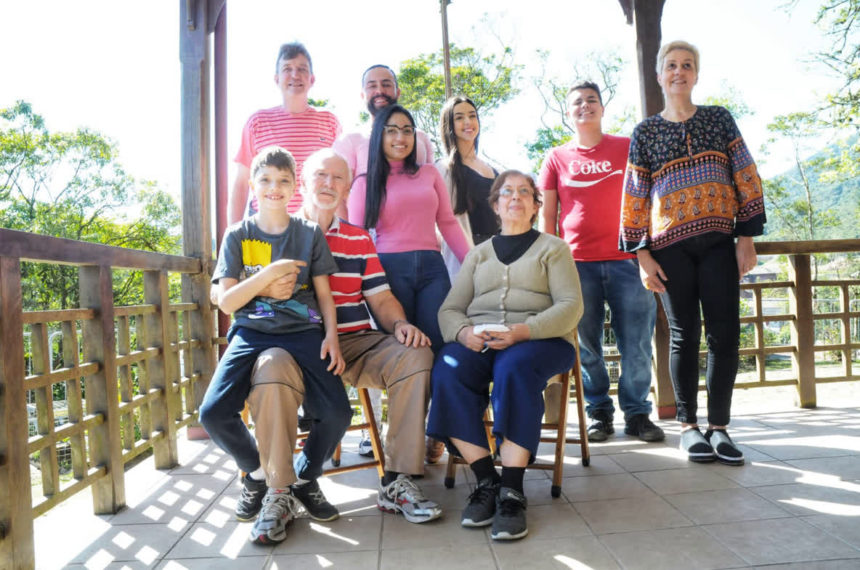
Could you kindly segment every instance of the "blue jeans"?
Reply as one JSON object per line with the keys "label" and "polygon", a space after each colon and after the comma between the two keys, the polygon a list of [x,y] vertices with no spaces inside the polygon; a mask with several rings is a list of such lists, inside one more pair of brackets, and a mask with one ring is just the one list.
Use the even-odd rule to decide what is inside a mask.
{"label": "blue jeans", "polygon": [[[568,341],[559,338],[522,341],[500,351],[474,352],[457,342],[447,343],[433,366],[431,381],[432,396],[427,429],[427,435],[451,445],[450,438],[456,438],[484,448],[489,448],[482,415],[491,400],[493,407],[493,432],[500,446],[502,440],[508,440],[530,451],[533,461],[540,441],[541,421],[544,411],[543,391],[551,377],[569,370],[575,362],[575,349]],[[493,385],[492,395],[488,394],[491,381]]]}
{"label": "blue jeans", "polygon": [[334,452],[351,420],[352,412],[342,380],[325,369],[331,360],[320,360],[319,355],[323,335],[319,329],[286,334],[272,335],[246,328],[233,326],[228,333],[229,344],[218,364],[199,408],[199,420],[214,442],[232,457],[241,470],[251,472],[261,466],[256,443],[240,416],[251,388],[251,372],[258,355],[267,348],[280,347],[290,353],[302,369],[305,387],[303,406],[305,417],[311,421],[310,433],[302,452],[295,459],[295,472],[299,478],[311,480],[321,476],[323,464]]}
{"label": "blue jeans", "polygon": [[384,269],[393,294],[403,307],[407,320],[416,326],[430,338],[432,351],[436,354],[444,345],[438,321],[438,312],[451,287],[450,281],[444,261],[440,252],[431,250],[418,250],[398,253],[378,253],[379,259]]}
{"label": "blue jeans", "polygon": [[652,408],[648,396],[651,384],[651,370],[652,340],[656,317],[656,303],[652,294],[642,286],[637,261],[630,259],[592,262],[576,262],[582,291],[584,313],[578,325],[579,342],[587,413],[591,416],[598,411],[614,414],[614,406],[609,394],[610,382],[603,356],[603,341],[605,314],[604,303],[608,304],[611,314],[611,327],[615,334],[621,358],[621,373],[618,383],[618,400],[626,419],[637,414],[650,414]]}

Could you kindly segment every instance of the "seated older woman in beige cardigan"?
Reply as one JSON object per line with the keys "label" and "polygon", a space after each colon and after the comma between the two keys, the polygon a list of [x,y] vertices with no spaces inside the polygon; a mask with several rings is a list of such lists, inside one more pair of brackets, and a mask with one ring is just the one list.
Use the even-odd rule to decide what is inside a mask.
{"label": "seated older woman in beige cardigan", "polygon": [[[541,201],[533,180],[519,171],[508,170],[499,175],[491,189],[489,201],[501,222],[501,233],[470,251],[438,315],[445,344],[432,370],[432,399],[427,434],[444,442],[468,462],[479,482],[462,515],[461,525],[471,527],[492,525],[492,539],[510,540],[524,537],[528,533],[525,514],[526,502],[522,485],[524,470],[536,453],[544,407],[542,393],[550,377],[570,369],[575,362],[574,332],[582,311],[579,279],[569,250],[562,239],[532,229]],[[482,417],[491,400],[494,414],[494,434],[498,441],[502,464],[501,476],[497,473],[489,449]]]}

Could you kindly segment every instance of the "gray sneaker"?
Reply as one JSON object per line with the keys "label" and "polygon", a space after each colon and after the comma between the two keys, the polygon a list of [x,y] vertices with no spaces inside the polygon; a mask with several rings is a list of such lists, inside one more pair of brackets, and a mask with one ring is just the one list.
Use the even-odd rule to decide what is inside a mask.
{"label": "gray sneaker", "polygon": [[237,520],[244,522],[253,520],[258,514],[263,503],[263,500],[268,488],[265,480],[258,481],[251,478],[247,473],[242,480],[242,491],[237,503],[235,514]]}
{"label": "gray sneaker", "polygon": [[599,410],[590,415],[591,422],[587,428],[587,438],[589,442],[605,442],[615,431],[613,423],[613,415],[603,410]]}
{"label": "gray sneaker", "polygon": [[259,515],[253,526],[249,540],[254,543],[263,545],[278,544],[286,538],[286,527],[295,518],[300,506],[298,502],[289,491],[269,489],[263,498],[262,505]]}
{"label": "gray sneaker", "polygon": [[525,537],[528,533],[526,518],[527,499],[522,493],[510,488],[502,487],[497,498],[496,513],[492,521],[491,538],[495,540],[515,540]]}
{"label": "gray sneaker", "polygon": [[392,513],[402,513],[405,519],[412,523],[422,523],[441,517],[442,511],[438,504],[428,499],[418,485],[407,474],[399,474],[395,480],[383,487],[380,482],[377,505],[380,510]]}
{"label": "gray sneaker", "polygon": [[483,527],[491,524],[496,510],[496,500],[499,490],[499,483],[495,483],[488,479],[479,482],[474,491],[469,495],[467,504],[462,514],[461,521],[461,525],[465,527]]}

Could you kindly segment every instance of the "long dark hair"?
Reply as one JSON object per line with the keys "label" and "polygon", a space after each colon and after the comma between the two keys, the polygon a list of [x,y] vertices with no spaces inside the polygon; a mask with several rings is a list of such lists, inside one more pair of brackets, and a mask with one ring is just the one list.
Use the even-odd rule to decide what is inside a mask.
{"label": "long dark hair", "polygon": [[475,109],[479,129],[479,133],[474,140],[475,153],[477,154],[480,134],[480,121],[475,103],[467,97],[462,95],[452,96],[447,100],[441,111],[440,132],[447,157],[446,165],[452,188],[452,202],[454,213],[459,215],[472,209],[474,205],[465,191],[465,168],[457,144],[457,140],[454,130],[454,107],[461,103],[467,103]]}
{"label": "long dark hair", "polygon": [[[369,143],[369,150],[366,180],[366,194],[364,227],[368,229],[375,227],[378,221],[380,211],[385,199],[387,182],[390,171],[390,165],[383,150],[385,127],[392,115],[396,113],[400,113],[406,116],[414,128],[415,122],[411,114],[402,106],[395,104],[382,108],[374,120]],[[409,174],[413,174],[418,171],[416,144],[415,136],[413,134],[413,144],[411,152],[404,160],[403,171]]]}

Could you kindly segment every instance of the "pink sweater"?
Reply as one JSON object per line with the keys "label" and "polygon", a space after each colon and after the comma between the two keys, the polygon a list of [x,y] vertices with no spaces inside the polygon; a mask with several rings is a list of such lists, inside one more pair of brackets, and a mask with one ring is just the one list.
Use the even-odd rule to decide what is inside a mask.
{"label": "pink sweater", "polygon": [[[422,250],[440,250],[434,226],[438,225],[440,233],[461,262],[470,248],[461,227],[454,216],[446,186],[436,168],[430,164],[421,165],[416,175],[409,175],[401,172],[403,162],[392,162],[386,188],[386,195],[376,227],[376,245],[378,253],[393,253]],[[366,189],[366,176],[361,176],[354,181],[348,200],[348,217],[350,222],[364,228]]]}

